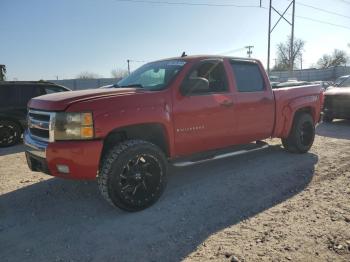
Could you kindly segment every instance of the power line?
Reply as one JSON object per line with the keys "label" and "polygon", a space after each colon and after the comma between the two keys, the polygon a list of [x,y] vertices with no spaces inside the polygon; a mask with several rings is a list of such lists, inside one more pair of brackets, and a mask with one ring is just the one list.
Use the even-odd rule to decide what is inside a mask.
{"label": "power line", "polygon": [[179,2],[165,1],[145,0],[116,0],[114,1],[121,2],[125,2],[142,3],[153,4],[172,5],[177,5],[196,6],[202,6],[221,7],[228,7],[247,8],[260,8],[260,6],[256,5],[246,5],[228,4],[224,4],[204,3],[199,3]]}
{"label": "power line", "polygon": [[241,48],[229,50],[218,54],[216,55],[226,55],[237,52],[241,51],[245,49],[245,47],[241,47]]}
{"label": "power line", "polygon": [[298,2],[295,4],[302,6],[303,6],[316,10],[327,13],[342,17],[349,19],[350,19],[350,16],[348,16],[341,14],[331,11],[317,7],[311,5],[305,4]]}
{"label": "power line", "polygon": [[[249,8],[259,8],[267,10],[268,8],[263,6],[247,5],[226,4],[222,4],[200,3],[178,2],[165,1],[149,0],[116,0],[114,1],[120,2],[141,3],[151,4],[170,5],[194,6],[200,6],[221,7],[228,7]],[[306,20],[329,25],[345,29],[350,30],[350,27],[344,25],[336,24],[329,22],[321,20],[315,19],[309,17],[305,17],[296,15],[296,17]],[[343,16],[343,15],[330,11],[328,12],[331,13]],[[338,0],[349,4],[350,4],[350,2],[348,2],[344,0]],[[312,8],[318,8],[313,6],[312,6]],[[322,9],[322,11],[327,11],[324,9]],[[303,4],[301,4],[305,6],[307,5]],[[350,17],[346,17],[346,18],[350,18]],[[299,4],[301,3],[296,3]]]}
{"label": "power line", "polygon": [[342,25],[332,23],[321,20],[316,19],[302,16],[298,15],[295,16],[297,17],[305,20],[309,20],[311,21],[320,23],[329,25],[342,28],[349,30],[350,30],[350,27],[349,27]]}
{"label": "power line", "polygon": [[[308,17],[301,16],[299,15],[294,15],[297,17],[302,19],[311,21],[315,22],[329,25],[342,28],[345,29],[350,30],[350,27],[338,24],[336,24],[322,20],[312,18]],[[266,9],[266,10],[269,8],[262,6],[262,9]],[[286,14],[290,15],[292,14],[288,13]]]}
{"label": "power line", "polygon": [[342,2],[344,3],[349,4],[350,4],[350,1],[342,0],[337,0]]}

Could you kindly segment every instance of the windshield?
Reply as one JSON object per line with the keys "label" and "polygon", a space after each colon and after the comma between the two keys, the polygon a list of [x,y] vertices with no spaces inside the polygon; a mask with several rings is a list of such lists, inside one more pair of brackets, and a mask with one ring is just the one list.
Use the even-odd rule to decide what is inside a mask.
{"label": "windshield", "polygon": [[335,82],[334,83],[335,86],[337,86],[341,84],[347,77],[348,76],[343,76],[338,78],[337,78]]}
{"label": "windshield", "polygon": [[160,90],[165,88],[173,78],[182,68],[186,62],[182,60],[168,60],[164,61],[152,62],[142,66],[136,70],[127,77],[118,82],[118,87],[137,87],[144,88],[148,90]]}

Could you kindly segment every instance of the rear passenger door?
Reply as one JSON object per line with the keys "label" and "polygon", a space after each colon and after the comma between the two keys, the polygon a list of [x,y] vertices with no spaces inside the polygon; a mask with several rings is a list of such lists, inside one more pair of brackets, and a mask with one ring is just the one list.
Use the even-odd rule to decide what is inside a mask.
{"label": "rear passenger door", "polygon": [[232,80],[235,88],[234,95],[234,113],[236,120],[235,135],[237,139],[243,143],[247,143],[252,141],[264,139],[270,137],[273,130],[275,114],[275,104],[273,92],[268,84],[266,75],[262,75],[262,70],[264,70],[260,64],[254,61],[248,60],[232,60],[230,61],[233,79]]}

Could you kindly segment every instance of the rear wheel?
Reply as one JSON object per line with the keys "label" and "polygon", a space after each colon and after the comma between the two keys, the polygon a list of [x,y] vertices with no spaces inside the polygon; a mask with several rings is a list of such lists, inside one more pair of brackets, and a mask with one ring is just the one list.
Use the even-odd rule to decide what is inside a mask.
{"label": "rear wheel", "polygon": [[11,146],[16,144],[20,141],[21,137],[21,129],[20,125],[13,121],[5,120],[0,120],[0,147],[6,147]]}
{"label": "rear wheel", "polygon": [[296,115],[293,122],[292,129],[288,137],[282,139],[282,143],[286,150],[290,152],[297,153],[304,153],[308,151],[311,147],[313,143],[315,135],[315,128],[313,119],[311,115],[307,113],[301,113]]}
{"label": "rear wheel", "polygon": [[120,143],[111,149],[102,162],[99,175],[97,179],[100,191],[103,197],[113,205],[127,211],[138,211],[147,208],[156,202],[164,191],[167,180],[167,163],[166,158],[162,151],[155,145],[146,141],[136,140],[131,140]]}

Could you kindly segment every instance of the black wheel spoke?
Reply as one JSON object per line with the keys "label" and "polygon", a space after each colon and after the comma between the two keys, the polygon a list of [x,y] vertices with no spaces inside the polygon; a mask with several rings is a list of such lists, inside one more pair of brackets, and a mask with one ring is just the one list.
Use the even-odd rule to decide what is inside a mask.
{"label": "black wheel spoke", "polygon": [[142,184],[139,184],[135,186],[133,191],[132,194],[134,197],[137,191],[141,185]]}
{"label": "black wheel spoke", "polygon": [[121,189],[121,193],[124,198],[129,201],[135,203],[141,203],[146,202],[152,199],[155,195],[153,191],[159,190],[159,183],[161,182],[160,175],[160,168],[158,164],[152,157],[145,155],[137,155],[126,163],[119,177],[120,178],[119,183]]}
{"label": "black wheel spoke", "polygon": [[125,185],[122,189],[122,191],[126,191],[127,189],[133,187],[129,184]]}
{"label": "black wheel spoke", "polygon": [[143,186],[146,191],[147,191],[147,187],[144,179],[142,182],[142,184]]}
{"label": "black wheel spoke", "polygon": [[145,172],[145,176],[150,177],[152,177],[152,174],[148,172]]}

